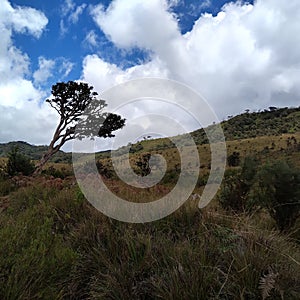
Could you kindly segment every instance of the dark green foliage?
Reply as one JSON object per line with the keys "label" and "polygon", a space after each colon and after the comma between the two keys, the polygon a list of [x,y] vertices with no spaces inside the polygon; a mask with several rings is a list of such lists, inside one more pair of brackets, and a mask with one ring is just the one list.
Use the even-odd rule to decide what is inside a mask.
{"label": "dark green foliage", "polygon": [[168,185],[172,185],[176,184],[179,178],[180,172],[177,170],[167,170],[164,176],[161,181],[162,184]]}
{"label": "dark green foliage", "polygon": [[233,167],[239,166],[240,162],[240,153],[235,151],[232,154],[227,157],[227,160],[228,166]]}
{"label": "dark green foliage", "polygon": [[232,210],[236,212],[242,212],[246,210],[250,209],[248,202],[248,196],[251,188],[253,184],[255,175],[257,170],[257,162],[255,158],[250,157],[246,157],[243,164],[242,168],[237,170],[232,170],[230,169],[225,172],[225,176],[222,185],[221,190],[218,196],[218,199],[222,207],[227,210]]}
{"label": "dark green foliage", "polygon": [[252,194],[253,200],[255,204],[267,209],[272,217],[276,222],[277,225],[280,230],[286,230],[292,227],[297,219],[300,215],[300,170],[293,168],[283,161],[277,161],[276,163],[264,165],[257,175],[256,184],[253,189]]}
{"label": "dark green foliage", "polygon": [[[17,142],[0,143],[0,157],[7,157],[8,153],[10,152],[12,148],[17,147],[18,147],[19,151],[23,154],[30,158],[32,160],[39,160],[42,156],[48,149],[48,146],[40,146],[32,145],[26,142],[20,141],[15,141]],[[49,161],[56,162],[66,163],[70,163],[72,160],[72,154],[61,151],[58,151],[55,156],[55,157],[49,159]]]}
{"label": "dark green foliage", "polygon": [[117,130],[121,128],[125,125],[125,119],[122,119],[120,115],[118,115],[110,113],[106,117],[105,115],[105,120],[101,126],[98,132],[98,136],[101,137],[107,138],[108,137],[113,137],[115,136],[112,132]]}
{"label": "dark green foliage", "polygon": [[118,115],[103,111],[107,105],[104,100],[99,100],[97,97],[98,93],[93,91],[93,87],[88,85],[87,83],[80,82],[68,81],[67,83],[63,82],[59,82],[52,86],[52,97],[46,100],[52,108],[54,108],[60,116],[58,125],[54,133],[47,152],[43,155],[38,164],[35,171],[35,175],[41,173],[42,169],[45,164],[54,154],[58,152],[63,145],[68,141],[75,139],[79,139],[88,138],[93,139],[97,136],[106,138],[114,136],[112,132],[121,128],[125,125],[125,119],[123,119]]}
{"label": "dark green foliage", "polygon": [[[58,113],[60,116],[60,122],[54,135],[54,144],[62,146],[65,141],[77,138],[96,137],[95,124],[101,124],[97,135],[100,137],[113,137],[112,132],[123,127],[125,124],[125,120],[120,117],[121,116],[102,111],[107,105],[104,100],[97,99],[98,92],[93,91],[93,86],[90,86],[86,83],[80,82],[68,81],[67,83],[63,82],[59,82],[52,86],[52,95],[53,97],[46,100]],[[80,130],[75,131],[76,126],[80,126]]]}
{"label": "dark green foliage", "polygon": [[7,173],[11,176],[13,176],[19,173],[21,173],[26,176],[30,175],[33,173],[34,169],[34,165],[28,157],[19,152],[19,148],[15,147],[11,149],[11,150],[8,154],[8,161],[6,167]]}

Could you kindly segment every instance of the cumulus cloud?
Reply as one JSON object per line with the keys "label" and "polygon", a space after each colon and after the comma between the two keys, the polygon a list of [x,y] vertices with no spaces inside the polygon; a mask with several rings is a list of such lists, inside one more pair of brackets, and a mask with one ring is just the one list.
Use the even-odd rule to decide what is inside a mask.
{"label": "cumulus cloud", "polygon": [[48,21],[45,15],[41,12],[29,7],[18,7],[20,6],[12,7],[11,4],[6,0],[1,0],[0,3],[1,7],[0,12],[1,27],[5,27],[6,30],[13,30],[17,32],[31,34],[38,38],[42,34],[43,28],[47,25]]}
{"label": "cumulus cloud", "polygon": [[[0,54],[0,142],[5,142],[13,140],[24,140],[34,143],[48,143],[56,118],[46,105],[39,104],[45,95],[42,91],[34,87],[33,83],[28,78],[30,61],[28,55],[24,53],[13,44],[12,36],[14,32],[24,33],[32,35],[36,38],[40,37],[48,22],[44,14],[34,9],[26,7],[12,7],[8,1],[4,0],[0,0],[0,29],[1,33]],[[36,79],[41,80],[47,76],[47,72],[45,71],[51,62],[44,60],[40,60],[40,72],[36,73]]]}
{"label": "cumulus cloud", "polygon": [[83,69],[82,80],[90,83],[94,86],[96,90],[100,92],[109,88],[114,84],[119,84],[134,78],[147,77],[168,77],[167,69],[163,67],[163,63],[154,59],[148,63],[141,65],[134,66],[125,70],[122,69],[116,65],[107,63],[96,55],[89,55],[84,58],[83,64]]}
{"label": "cumulus cloud", "polygon": [[[264,108],[272,105],[283,106],[299,105],[300,38],[298,33],[300,29],[300,3],[296,0],[285,2],[278,0],[257,0],[253,5],[240,2],[226,4],[216,16],[209,14],[202,14],[194,24],[191,31],[183,35],[179,30],[177,17],[171,10],[170,2],[158,0],[149,1],[133,0],[129,2],[114,0],[107,9],[100,5],[92,7],[91,14],[95,22],[104,33],[117,47],[127,50],[136,47],[147,50],[150,54],[150,61],[124,70],[119,69],[116,65],[110,64],[95,55],[86,57],[84,61],[82,79],[87,79],[97,87],[102,88],[118,83],[123,80],[133,79],[139,76],[158,76],[171,78],[187,84],[201,93],[212,106],[221,118],[230,114],[238,113],[247,108],[254,109]],[[209,1],[204,2],[209,5]]]}

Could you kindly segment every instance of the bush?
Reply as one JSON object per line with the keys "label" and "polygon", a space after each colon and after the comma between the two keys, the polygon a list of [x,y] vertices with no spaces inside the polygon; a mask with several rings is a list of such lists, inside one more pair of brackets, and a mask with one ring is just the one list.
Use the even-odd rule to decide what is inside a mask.
{"label": "bush", "polygon": [[240,162],[240,153],[235,151],[230,155],[229,155],[227,159],[228,165],[233,167],[238,166],[239,166]]}
{"label": "bush", "polygon": [[291,228],[295,223],[300,214],[300,170],[294,168],[290,166],[285,162],[281,161],[277,161],[276,163],[264,165],[257,175],[257,179],[252,191],[252,198],[253,203],[258,205],[267,209],[272,218],[275,220],[278,227],[281,231]]}
{"label": "bush", "polygon": [[11,149],[11,150],[8,154],[8,161],[6,167],[7,173],[11,176],[13,176],[19,173],[21,173],[26,176],[31,175],[34,171],[35,168],[34,165],[28,157],[20,153],[18,147],[15,147]]}
{"label": "bush", "polygon": [[253,184],[254,179],[256,172],[256,168],[257,164],[256,159],[250,157],[246,157],[243,164],[242,168],[239,170],[230,170],[226,171],[225,176],[218,199],[222,207],[227,210],[232,210],[236,212],[242,212],[251,208],[248,204],[248,198],[249,192]]}
{"label": "bush", "polygon": [[72,172],[64,168],[64,167],[60,169],[56,168],[52,166],[51,166],[46,169],[42,171],[42,174],[52,176],[56,178],[59,178],[64,179],[69,176],[72,175]]}

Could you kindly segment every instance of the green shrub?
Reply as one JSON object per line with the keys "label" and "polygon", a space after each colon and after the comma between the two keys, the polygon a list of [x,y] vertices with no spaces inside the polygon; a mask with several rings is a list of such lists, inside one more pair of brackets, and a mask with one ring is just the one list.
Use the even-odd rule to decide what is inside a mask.
{"label": "green shrub", "polygon": [[257,175],[256,182],[252,190],[252,202],[257,205],[266,208],[271,216],[276,222],[277,225],[280,230],[286,230],[292,227],[300,214],[300,170],[297,169],[290,166],[284,161],[277,161],[277,162],[263,166]]}
{"label": "green shrub", "polygon": [[7,172],[10,176],[13,176],[19,173],[21,173],[26,176],[31,175],[34,171],[35,168],[34,165],[28,157],[20,153],[18,147],[15,147],[11,149],[11,150],[8,154],[8,161],[6,166]]}
{"label": "green shrub", "polygon": [[239,166],[240,162],[240,153],[235,151],[232,154],[227,157],[227,160],[228,166],[233,166],[231,167]]}
{"label": "green shrub", "polygon": [[242,212],[251,208],[248,203],[248,198],[249,192],[253,184],[254,178],[256,173],[257,165],[257,160],[251,157],[246,157],[244,161],[243,165],[241,169],[235,170],[230,169],[225,172],[225,176],[221,188],[221,190],[218,196],[218,199],[222,207],[227,210],[232,210],[236,212]]}

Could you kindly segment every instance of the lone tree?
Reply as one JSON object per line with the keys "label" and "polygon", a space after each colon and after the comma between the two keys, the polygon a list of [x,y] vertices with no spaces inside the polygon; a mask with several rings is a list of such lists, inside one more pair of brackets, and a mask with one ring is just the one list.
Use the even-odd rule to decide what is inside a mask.
{"label": "lone tree", "polygon": [[[97,97],[98,93],[94,91],[92,86],[90,86],[86,83],[80,82],[68,81],[67,83],[63,82],[59,82],[52,86],[52,97],[46,100],[57,112],[60,116],[60,119],[51,141],[47,152],[43,155],[34,172],[35,175],[41,173],[42,169],[45,164],[54,154],[58,152],[63,145],[68,141],[77,138],[81,139],[85,138],[89,138],[93,139],[95,135],[95,124],[99,124],[99,130],[97,136],[106,138],[109,137],[114,137],[113,131],[120,129],[125,125],[125,119],[120,118],[122,116],[102,111],[107,105],[104,100],[99,100]],[[81,125],[80,131],[76,131],[76,126]]]}

